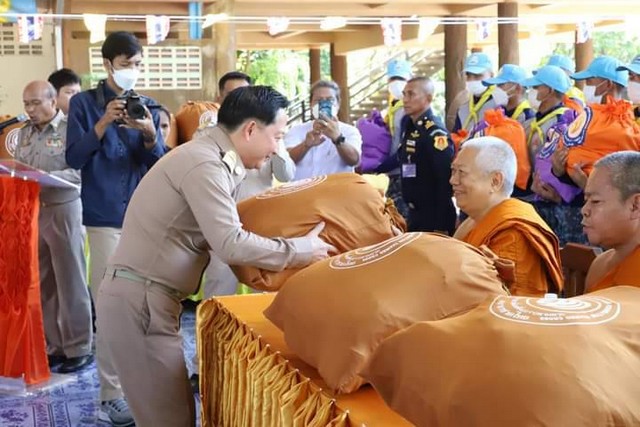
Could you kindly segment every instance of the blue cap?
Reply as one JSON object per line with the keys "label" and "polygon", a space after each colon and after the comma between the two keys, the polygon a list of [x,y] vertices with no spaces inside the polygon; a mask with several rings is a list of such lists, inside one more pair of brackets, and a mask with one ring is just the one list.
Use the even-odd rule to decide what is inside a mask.
{"label": "blue cap", "polygon": [[625,64],[618,67],[617,67],[616,71],[622,71],[627,70],[635,74],[636,74],[640,75],[640,55],[637,55],[630,64]]}
{"label": "blue cap", "polygon": [[523,84],[527,77],[527,73],[525,69],[517,65],[511,64],[504,64],[500,70],[498,75],[495,77],[483,80],[482,83],[486,86],[496,85],[506,83],[515,83],[521,85]]}
{"label": "blue cap", "polygon": [[583,80],[591,78],[600,78],[612,81],[626,88],[628,80],[628,72],[625,70],[619,71],[618,69],[622,64],[615,58],[608,56],[601,56],[594,59],[585,70],[575,73],[570,77],[576,80]]}
{"label": "blue cap", "polygon": [[525,80],[522,86],[533,87],[541,85],[545,85],[558,92],[565,93],[569,90],[572,84],[565,71],[556,66],[550,65],[546,65],[537,70],[536,74],[532,77]]}
{"label": "blue cap", "polygon": [[493,67],[492,62],[487,54],[482,52],[476,52],[468,56],[465,62],[463,70],[465,73],[478,74],[482,74],[488,71],[492,71]]}
{"label": "blue cap", "polygon": [[410,79],[412,75],[411,69],[411,65],[408,61],[399,59],[394,59],[389,61],[387,65],[387,78],[400,77],[406,80]]}
{"label": "blue cap", "polygon": [[555,55],[551,55],[546,65],[551,65],[556,66],[568,72],[573,73],[575,72],[575,63],[570,57],[563,55],[557,54],[553,54]]}

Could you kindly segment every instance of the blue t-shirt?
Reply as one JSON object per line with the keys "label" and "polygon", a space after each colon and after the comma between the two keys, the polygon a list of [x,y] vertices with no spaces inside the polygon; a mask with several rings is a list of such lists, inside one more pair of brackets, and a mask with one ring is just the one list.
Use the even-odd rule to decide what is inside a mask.
{"label": "blue t-shirt", "polygon": [[[145,173],[166,151],[159,127],[159,116],[157,108],[150,108],[156,130],[156,142],[151,151],[145,148],[141,131],[123,127],[113,123],[108,127],[102,139],[98,139],[94,126],[104,114],[106,105],[117,95],[102,81],[97,88],[79,93],[71,98],[68,117],[66,157],[67,163],[73,168],[81,170],[82,183],[81,194],[83,209],[83,224],[87,226],[121,228],[127,206],[135,189]],[[157,105],[152,99],[144,97],[143,101],[148,107]]]}

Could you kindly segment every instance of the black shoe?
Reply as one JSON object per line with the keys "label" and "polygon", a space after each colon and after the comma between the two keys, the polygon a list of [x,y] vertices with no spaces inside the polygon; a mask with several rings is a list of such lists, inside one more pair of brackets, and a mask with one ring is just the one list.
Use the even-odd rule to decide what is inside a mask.
{"label": "black shoe", "polygon": [[62,364],[67,360],[66,356],[60,355],[47,355],[48,362],[49,366],[50,369],[58,365]]}
{"label": "black shoe", "polygon": [[199,393],[199,376],[198,374],[194,374],[189,378],[191,385],[192,389],[195,395]]}
{"label": "black shoe", "polygon": [[58,368],[58,373],[72,373],[77,371],[83,368],[92,362],[94,358],[92,354],[81,356],[77,357],[67,358],[65,362]]}

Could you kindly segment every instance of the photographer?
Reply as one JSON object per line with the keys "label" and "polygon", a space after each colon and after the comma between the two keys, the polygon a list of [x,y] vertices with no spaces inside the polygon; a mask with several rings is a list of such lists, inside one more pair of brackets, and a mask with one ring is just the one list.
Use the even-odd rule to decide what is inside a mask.
{"label": "photographer", "polygon": [[[132,91],[139,76],[142,60],[142,46],[133,34],[125,32],[115,32],[108,36],[102,46],[103,63],[108,75],[107,79],[100,81],[97,88],[75,95],[70,102],[67,138],[66,159],[71,168],[81,169],[82,185],[81,195],[83,211],[83,222],[88,232],[90,253],[90,282],[94,303],[98,303],[98,289],[106,268],[107,261],[114,251],[119,239],[125,212],[132,194],[144,175],[166,151],[160,131],[157,104],[151,99],[137,95]],[[99,335],[96,339],[96,351],[100,384],[100,419],[122,426],[134,423],[123,395],[119,382],[107,351]]]}
{"label": "photographer", "polygon": [[314,120],[293,126],[284,137],[284,143],[292,159],[296,164],[295,180],[342,172],[353,172],[360,161],[362,138],[358,129],[349,124],[338,121],[337,117],[340,100],[340,89],[336,82],[321,80],[311,86],[311,109]]}

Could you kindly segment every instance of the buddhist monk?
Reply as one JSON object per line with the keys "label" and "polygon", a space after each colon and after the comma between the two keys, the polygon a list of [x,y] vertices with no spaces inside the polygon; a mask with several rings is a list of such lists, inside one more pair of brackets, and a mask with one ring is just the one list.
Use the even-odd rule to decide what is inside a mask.
{"label": "buddhist monk", "polygon": [[517,167],[517,161],[513,149],[504,141],[495,137],[482,137],[466,141],[452,165],[451,182],[458,207],[469,216],[460,226],[454,236],[470,244],[478,247],[485,245],[500,257],[511,261],[515,264],[514,281],[508,285],[512,295],[540,296],[548,292],[558,292],[562,289],[563,279],[557,237],[530,204],[510,197],[513,191]]}
{"label": "buddhist monk", "polygon": [[606,156],[595,163],[594,169],[588,179],[585,190],[585,204],[582,210],[584,230],[591,244],[607,249],[594,260],[589,270],[586,281],[586,291],[591,292],[619,285],[628,285],[640,287],[640,153],[633,151],[620,151]]}

